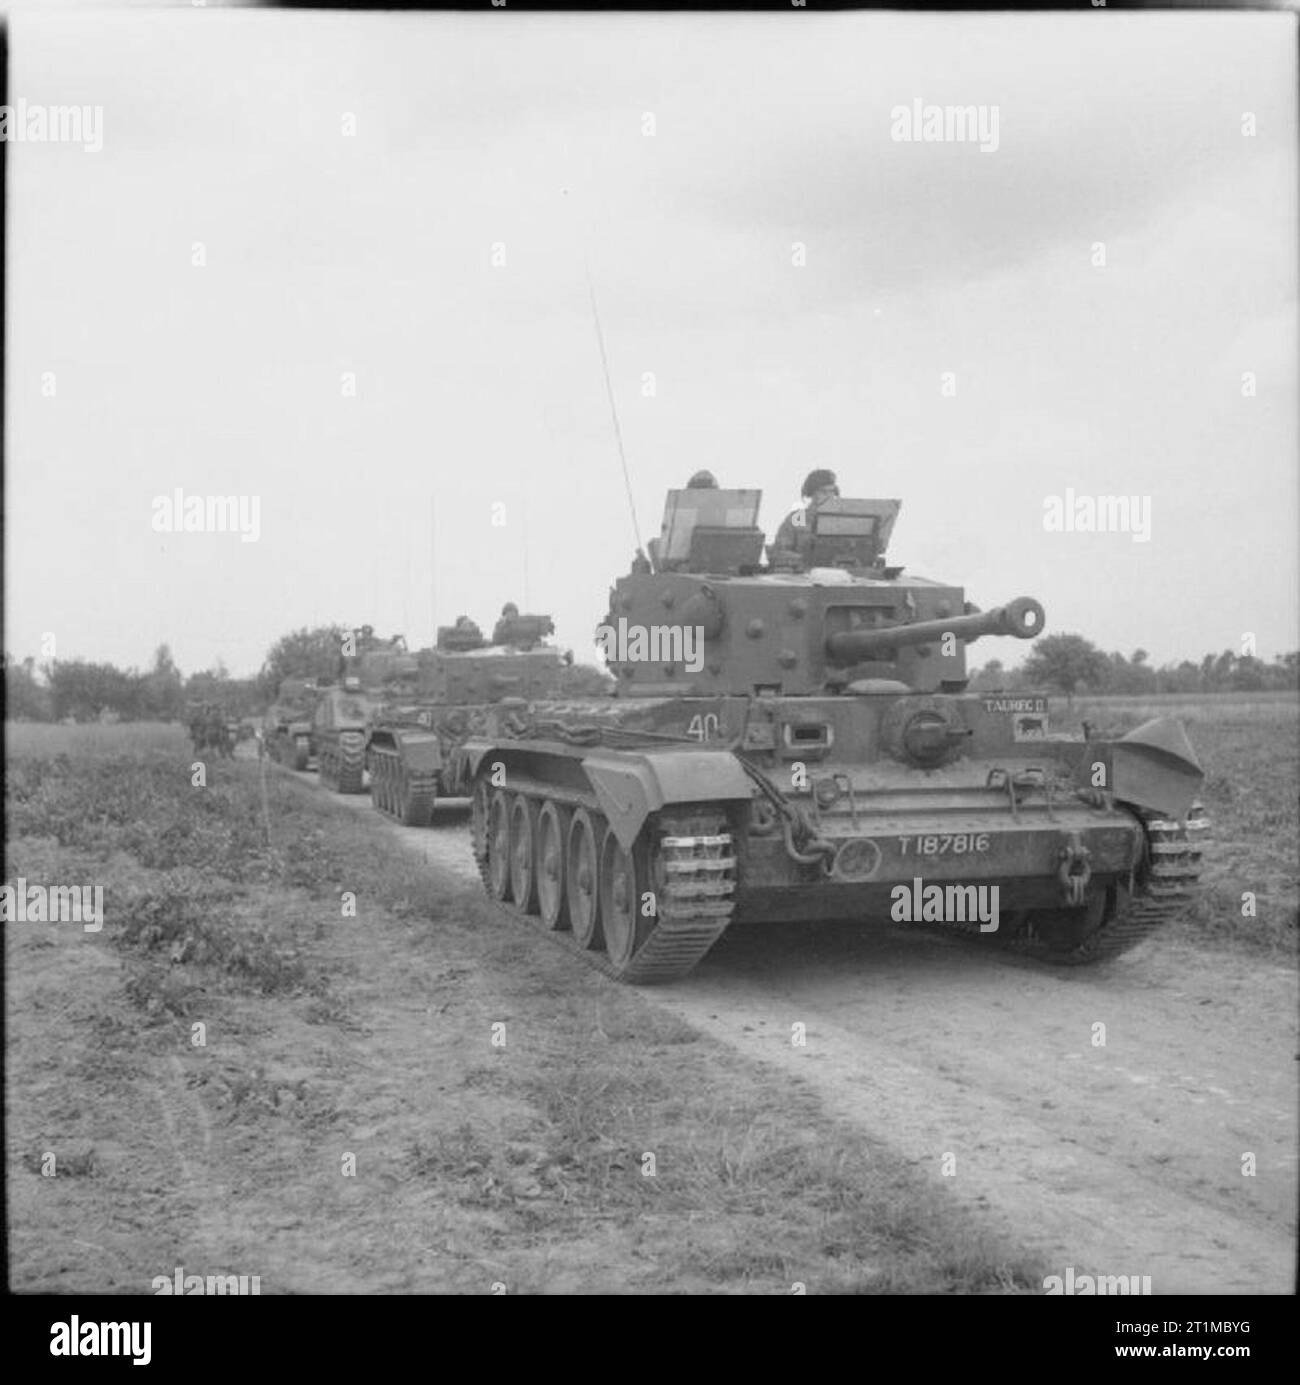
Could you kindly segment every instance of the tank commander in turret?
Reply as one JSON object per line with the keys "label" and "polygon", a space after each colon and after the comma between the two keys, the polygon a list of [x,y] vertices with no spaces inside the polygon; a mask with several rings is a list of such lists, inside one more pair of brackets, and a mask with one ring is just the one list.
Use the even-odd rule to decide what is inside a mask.
{"label": "tank commander in turret", "polygon": [[692,475],[687,483],[686,489],[718,489],[718,483],[713,474],[707,470],[699,470]]}
{"label": "tank commander in turret", "polygon": [[491,643],[497,645],[511,643],[514,632],[514,621],[519,615],[518,606],[512,602],[506,602],[502,609],[501,615],[495,625]]}
{"label": "tank commander in turret", "polygon": [[769,549],[769,558],[774,566],[785,566],[806,556],[812,537],[812,518],[825,502],[840,496],[835,473],[827,469],[814,469],[805,478],[801,493],[807,503],[803,508],[790,513],[782,523]]}

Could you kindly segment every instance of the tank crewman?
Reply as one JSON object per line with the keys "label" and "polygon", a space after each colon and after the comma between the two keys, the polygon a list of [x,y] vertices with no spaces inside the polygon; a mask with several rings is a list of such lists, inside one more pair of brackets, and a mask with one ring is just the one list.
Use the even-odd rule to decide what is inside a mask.
{"label": "tank crewman", "polygon": [[686,489],[718,489],[718,483],[713,474],[707,470],[701,470],[694,473],[687,482]]}
{"label": "tank crewman", "polygon": [[793,512],[782,523],[770,548],[770,558],[775,563],[780,556],[802,558],[806,553],[811,539],[813,514],[828,500],[839,496],[835,473],[827,469],[814,469],[805,478],[801,493],[807,503],[804,508]]}
{"label": "tank crewman", "polygon": [[502,608],[501,615],[494,628],[491,644],[496,645],[508,643],[513,632],[513,622],[519,615],[519,610],[516,604],[508,601]]}

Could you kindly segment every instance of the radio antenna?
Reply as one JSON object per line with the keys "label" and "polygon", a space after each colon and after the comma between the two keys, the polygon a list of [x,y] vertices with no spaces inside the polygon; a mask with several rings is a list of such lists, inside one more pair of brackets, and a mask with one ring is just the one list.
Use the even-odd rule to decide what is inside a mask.
{"label": "radio antenna", "polygon": [[588,264],[584,257],[584,267],[599,347],[606,389],[610,407],[613,427],[619,453],[638,554],[645,554],[634,504],[627,462],[610,374],[604,337],[599,316],[594,288]]}

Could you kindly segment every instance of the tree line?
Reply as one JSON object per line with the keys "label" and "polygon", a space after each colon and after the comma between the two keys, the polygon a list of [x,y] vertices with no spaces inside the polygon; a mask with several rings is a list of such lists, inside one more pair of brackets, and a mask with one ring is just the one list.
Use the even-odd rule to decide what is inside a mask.
{"label": "tree line", "polygon": [[[80,660],[54,660],[37,668],[34,660],[4,656],[6,715],[15,720],[48,721],[139,720],[182,721],[190,701],[213,701],[231,718],[260,715],[273,700],[284,678],[299,677],[326,683],[336,678],[346,626],[332,625],[293,631],[273,644],[257,676],[234,678],[219,660],[214,668],[185,675],[175,666],[168,644],[159,645],[147,672]],[[1038,638],[1022,666],[1008,670],[996,658],[971,671],[970,686],[974,691],[1040,689],[1073,694],[1116,694],[1149,696],[1296,690],[1300,683],[1300,651],[1281,655],[1269,662],[1230,651],[1155,667],[1144,650],[1106,653],[1078,634],[1055,634]],[[610,680],[599,670],[577,663],[565,673],[564,695],[594,695],[607,690]]]}
{"label": "tree line", "polygon": [[1128,658],[1118,651],[1107,653],[1078,634],[1055,634],[1037,638],[1022,665],[1009,671],[995,658],[972,672],[970,685],[975,691],[1043,689],[1075,694],[1148,696],[1293,691],[1300,685],[1300,652],[1292,651],[1266,663],[1255,656],[1226,650],[1219,654],[1208,653],[1198,662],[1189,660],[1153,667],[1145,650],[1138,648]]}
{"label": "tree line", "polygon": [[[39,666],[30,657],[20,661],[6,653],[4,659],[6,717],[17,720],[40,721],[150,720],[185,721],[189,702],[214,701],[229,719],[261,715],[274,699],[283,680],[293,677],[328,683],[338,678],[343,642],[350,630],[340,624],[297,629],[277,640],[268,651],[261,670],[253,677],[233,678],[219,659],[214,668],[185,675],[176,667],[169,645],[160,645],[147,672],[80,660],[54,660]],[[605,692],[613,681],[599,669],[576,664],[562,672],[564,695],[580,696]]]}

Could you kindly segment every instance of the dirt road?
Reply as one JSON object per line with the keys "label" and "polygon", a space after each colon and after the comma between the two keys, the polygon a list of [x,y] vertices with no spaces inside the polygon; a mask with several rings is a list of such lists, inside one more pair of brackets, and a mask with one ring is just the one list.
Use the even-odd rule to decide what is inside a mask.
{"label": "dirt road", "polygon": [[[884,932],[838,926],[736,929],[684,983],[645,992],[655,1003],[754,1059],[802,1075],[834,1112],[886,1136],[920,1166],[951,1178],[955,1192],[999,1218],[1064,1272],[1150,1276],[1153,1293],[1278,1293],[1294,1289],[1297,1164],[1297,985],[1294,971],[1247,956],[1197,949],[1167,935],[1102,969],[1053,972],[1016,959],[975,955],[964,943],[896,929]],[[433,868],[472,880],[466,804],[440,804],[433,829],[390,828]],[[368,798],[338,800],[371,815]],[[795,1024],[805,1026],[805,1045],[791,1043]]]}

